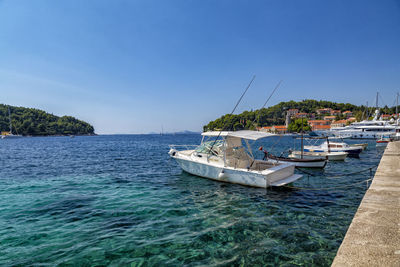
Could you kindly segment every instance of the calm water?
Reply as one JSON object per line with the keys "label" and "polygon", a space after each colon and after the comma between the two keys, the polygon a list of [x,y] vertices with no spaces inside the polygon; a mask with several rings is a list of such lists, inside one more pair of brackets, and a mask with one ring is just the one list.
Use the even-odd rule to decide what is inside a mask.
{"label": "calm water", "polygon": [[[198,266],[259,265],[265,266],[330,265],[367,187],[364,183],[345,188],[329,189],[333,187],[344,186],[369,178],[369,172],[343,177],[330,177],[335,174],[353,172],[378,165],[383,150],[375,148],[374,142],[370,142],[369,149],[361,154],[359,159],[349,159],[344,163],[329,163],[324,173],[315,172],[318,176],[305,176],[293,185],[299,187],[314,188],[329,188],[317,190],[295,189],[264,190],[216,182],[183,173],[177,165],[167,157],[168,144],[198,144],[201,139],[199,135],[129,135],[119,136],[27,138],[0,141],[0,265],[13,266],[41,265],[120,266]],[[286,149],[293,145],[293,138],[274,138],[262,142],[269,150]]]}

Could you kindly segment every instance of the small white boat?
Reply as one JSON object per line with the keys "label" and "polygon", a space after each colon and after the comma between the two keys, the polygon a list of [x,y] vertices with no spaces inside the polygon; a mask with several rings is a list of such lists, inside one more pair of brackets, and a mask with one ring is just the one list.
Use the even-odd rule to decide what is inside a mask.
{"label": "small white boat", "polygon": [[[329,161],[344,161],[346,158],[348,154],[347,152],[303,152],[303,158],[308,159],[324,159],[327,157]],[[299,158],[300,160],[301,156],[302,158],[301,151],[292,151],[289,155],[288,157],[291,158]]]}
{"label": "small white boat", "polygon": [[304,151],[309,152],[347,152],[349,157],[350,156],[358,156],[363,150],[364,149],[360,146],[351,146],[346,143],[342,142],[335,142],[325,141],[325,142],[318,146],[304,146]]}
{"label": "small white boat", "polygon": [[269,153],[266,156],[266,161],[274,163],[274,162],[283,163],[289,163],[295,165],[296,167],[311,168],[323,168],[325,167],[327,163],[327,159],[326,157],[322,158],[321,157],[317,158],[301,158],[281,157],[275,156]]}
{"label": "small white boat", "polygon": [[[184,146],[170,145],[169,155],[174,158],[183,170],[191,174],[218,181],[238,184],[255,187],[266,188],[270,186],[282,186],[293,182],[302,177],[302,175],[294,174],[295,165],[284,163],[269,162],[255,159],[250,146],[247,140],[255,140],[276,135],[273,134],[246,130],[240,131],[206,132],[202,133],[203,137],[201,144],[194,149],[188,149],[188,146]],[[205,140],[205,137],[215,140],[209,141]],[[178,150],[179,147],[185,147],[185,150]]]}
{"label": "small white boat", "polygon": [[386,137],[382,135],[380,139],[376,140],[376,146],[385,146],[391,141],[390,137]]}
{"label": "small white boat", "polygon": [[360,143],[358,144],[349,144],[349,146],[354,147],[362,147],[364,151],[367,147],[368,145],[368,143]]}

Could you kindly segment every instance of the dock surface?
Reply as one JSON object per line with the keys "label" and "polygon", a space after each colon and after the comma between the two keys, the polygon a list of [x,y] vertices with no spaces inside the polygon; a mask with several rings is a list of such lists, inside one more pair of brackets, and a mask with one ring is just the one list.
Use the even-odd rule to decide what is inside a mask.
{"label": "dock surface", "polygon": [[396,142],[390,142],[385,150],[371,185],[367,191],[356,213],[341,245],[331,266],[400,266],[400,141]]}

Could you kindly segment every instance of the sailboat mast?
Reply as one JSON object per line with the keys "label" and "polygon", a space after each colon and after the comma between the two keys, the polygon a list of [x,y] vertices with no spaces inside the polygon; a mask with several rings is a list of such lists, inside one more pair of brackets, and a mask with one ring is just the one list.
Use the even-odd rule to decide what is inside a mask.
{"label": "sailboat mast", "polygon": [[378,100],[379,92],[377,92],[376,99],[376,109],[378,109]]}
{"label": "sailboat mast", "polygon": [[396,124],[398,124],[399,115],[398,112],[398,103],[399,93],[397,93],[396,98],[396,122],[397,120]]}
{"label": "sailboat mast", "polygon": [[303,143],[303,118],[301,118],[301,159],[303,159],[304,144]]}
{"label": "sailboat mast", "polygon": [[10,134],[12,134],[12,128],[11,117],[10,108],[8,107],[9,118],[9,122]]}

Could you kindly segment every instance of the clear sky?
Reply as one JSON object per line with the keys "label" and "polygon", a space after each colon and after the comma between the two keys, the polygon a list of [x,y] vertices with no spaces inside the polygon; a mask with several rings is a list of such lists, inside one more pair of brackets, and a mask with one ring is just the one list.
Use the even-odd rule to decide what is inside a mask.
{"label": "clear sky", "polygon": [[143,133],[164,131],[201,130],[203,125],[223,114],[229,113],[253,75],[258,76],[236,112],[260,108],[279,80],[283,80],[282,85],[270,101],[269,106],[287,100],[318,99],[357,104],[373,103],[377,90],[382,96],[381,104],[393,105],[396,92],[400,91],[400,0],[367,1],[333,0],[329,1],[313,0],[151,0],[136,1],[110,0],[71,0],[65,1],[43,0],[0,0],[0,103],[38,108],[57,115],[71,115],[93,124],[97,133]]}

